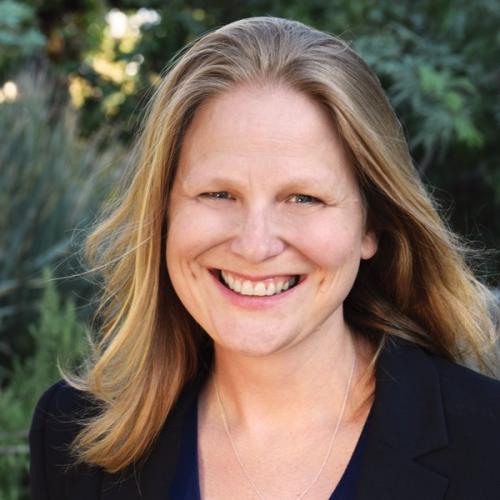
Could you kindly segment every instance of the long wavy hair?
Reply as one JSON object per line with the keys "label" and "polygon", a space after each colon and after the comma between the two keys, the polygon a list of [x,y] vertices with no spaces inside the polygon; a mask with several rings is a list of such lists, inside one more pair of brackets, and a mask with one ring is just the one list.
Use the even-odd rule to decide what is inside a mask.
{"label": "long wavy hair", "polygon": [[172,63],[152,97],[136,147],[134,171],[125,188],[88,239],[88,257],[105,282],[99,312],[100,330],[85,372],[68,382],[91,395],[100,410],[84,424],[73,445],[78,460],[104,467],[109,473],[118,471],[142,458],[157,436],[185,383],[198,374],[206,337],[181,304],[169,280],[165,260],[165,244],[168,236],[167,207],[183,137],[200,103],[243,83],[284,85],[308,95],[327,109],[344,143],[366,203],[369,228],[378,234],[379,250],[371,260],[362,263],[354,286],[344,305],[345,321],[372,342],[377,352],[389,336],[402,337],[448,359],[460,362],[472,355],[483,361],[485,346],[491,345],[496,332],[489,312],[490,294],[465,264],[462,245],[439,216],[412,163],[401,127],[374,73],[346,43],[333,36],[294,21],[270,17],[239,20],[207,34],[190,44]]}

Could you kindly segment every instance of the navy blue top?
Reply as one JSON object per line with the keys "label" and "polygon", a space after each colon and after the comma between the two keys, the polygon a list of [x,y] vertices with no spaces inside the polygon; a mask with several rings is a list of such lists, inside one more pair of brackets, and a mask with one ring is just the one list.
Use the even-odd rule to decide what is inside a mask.
{"label": "navy blue top", "polygon": [[[197,420],[197,407],[195,404],[193,408],[188,414],[184,425],[181,449],[179,460],[170,494],[173,500],[201,500],[198,472]],[[368,424],[368,418],[349,462],[345,470],[341,479],[329,498],[329,500],[353,500],[357,475],[360,461],[364,449],[366,438],[366,431]]]}

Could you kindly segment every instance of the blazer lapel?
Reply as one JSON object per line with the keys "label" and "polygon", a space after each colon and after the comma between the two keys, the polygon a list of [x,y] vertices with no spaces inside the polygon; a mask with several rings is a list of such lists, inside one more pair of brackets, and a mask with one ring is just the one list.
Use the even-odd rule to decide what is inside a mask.
{"label": "blazer lapel", "polygon": [[419,463],[417,458],[447,446],[448,439],[438,375],[430,358],[423,351],[404,342],[394,342],[388,341],[378,361],[376,375],[376,389],[374,403],[368,420],[367,437],[364,453],[359,469],[358,484],[355,500],[442,500],[448,484],[448,479]]}

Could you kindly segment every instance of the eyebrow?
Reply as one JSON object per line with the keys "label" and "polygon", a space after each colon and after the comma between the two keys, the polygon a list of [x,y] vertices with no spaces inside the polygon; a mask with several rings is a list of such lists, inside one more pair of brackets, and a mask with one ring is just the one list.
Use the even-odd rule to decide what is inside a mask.
{"label": "eyebrow", "polygon": [[[332,179],[325,176],[318,177],[316,176],[292,176],[286,180],[280,187],[281,190],[288,191],[294,191],[302,189],[305,187],[310,188],[320,186],[331,186],[333,189]],[[208,175],[206,176],[187,176],[183,179],[182,184],[187,185],[210,183],[217,185],[228,185],[232,187],[240,188],[248,184],[237,177],[216,175],[212,176]]]}

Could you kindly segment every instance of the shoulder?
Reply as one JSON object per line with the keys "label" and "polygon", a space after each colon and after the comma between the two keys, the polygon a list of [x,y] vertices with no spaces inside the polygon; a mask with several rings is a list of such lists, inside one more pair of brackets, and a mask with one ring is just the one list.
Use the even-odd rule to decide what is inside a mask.
{"label": "shoulder", "polygon": [[404,387],[428,393],[431,388],[438,389],[447,409],[453,413],[472,412],[486,416],[500,416],[500,381],[489,377],[462,365],[445,359],[427,351],[413,343],[399,339],[392,339],[386,345],[381,357],[381,364],[385,375],[395,379],[405,380]]}
{"label": "shoulder", "polygon": [[421,463],[426,464],[434,471],[439,471],[450,480],[447,498],[497,498],[498,488],[497,472],[500,449],[500,382],[468,368],[426,353],[437,374],[439,391],[441,395],[443,424],[446,431],[447,445],[442,448],[419,459]]}
{"label": "shoulder", "polygon": [[97,410],[97,405],[93,399],[87,394],[76,389],[64,381],[59,381],[49,388],[41,397],[35,409],[30,434],[32,435],[43,430],[46,439],[50,434],[58,444],[70,444],[81,428],[81,424],[85,419],[94,415]]}
{"label": "shoulder", "polygon": [[[500,382],[453,362],[446,360],[411,343],[397,339],[386,343],[377,365],[377,381],[375,401],[386,414],[389,408],[396,415],[400,416],[403,412],[415,420],[423,420],[431,418],[437,421],[444,417],[444,422],[451,430],[455,429],[465,440],[468,436],[487,437],[489,433],[498,438],[500,434],[498,423],[500,419]],[[404,431],[399,438],[404,439]],[[392,424],[396,425],[397,417]]]}
{"label": "shoulder", "polygon": [[429,354],[439,376],[442,394],[448,413],[468,417],[475,417],[487,419],[496,419],[497,424],[500,418],[500,381],[484,375],[464,366],[459,365]]}
{"label": "shoulder", "polygon": [[81,482],[82,471],[87,478],[84,484],[80,484],[81,492],[94,493],[97,479],[96,470],[89,466],[75,464],[75,460],[71,451],[71,445],[81,428],[84,420],[94,415],[97,410],[97,405],[88,395],[72,387],[64,381],[59,381],[48,389],[41,397],[36,406],[29,434],[30,450],[30,471],[32,498],[37,499],[55,498],[67,498],[72,488]]}
{"label": "shoulder", "polygon": [[405,369],[410,371],[409,378],[412,383],[413,395],[422,407],[424,414],[432,408],[443,415],[452,445],[473,453],[473,449],[486,455],[486,450],[492,450],[496,453],[500,452],[500,429],[498,424],[500,420],[500,381],[486,376],[471,369],[428,352],[416,346],[402,347]]}
{"label": "shoulder", "polygon": [[384,450],[398,450],[426,468],[443,476],[449,480],[449,493],[446,498],[462,499],[475,498],[496,498],[498,489],[493,487],[493,478],[497,478],[498,458],[500,451],[500,382],[472,370],[441,358],[413,344],[397,339],[386,343],[377,365],[376,393],[372,409],[370,430],[372,443],[384,443]]}
{"label": "shoulder", "polygon": [[70,385],[64,380],[60,380],[47,389],[41,396],[37,405],[37,409],[49,409],[57,413],[69,415],[74,413],[76,417],[82,412],[92,411],[95,406],[94,400],[86,393],[78,390]]}

